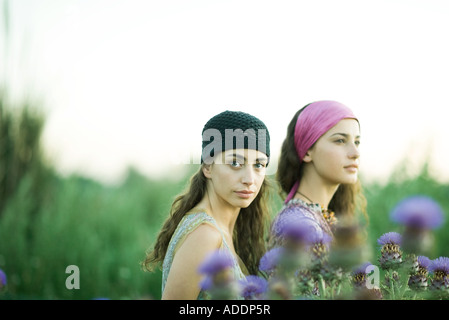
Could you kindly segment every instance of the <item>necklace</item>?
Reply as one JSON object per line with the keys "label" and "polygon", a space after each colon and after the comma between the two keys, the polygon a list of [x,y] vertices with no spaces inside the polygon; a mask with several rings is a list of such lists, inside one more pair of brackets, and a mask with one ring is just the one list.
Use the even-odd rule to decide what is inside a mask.
{"label": "necklace", "polygon": [[305,195],[298,191],[297,192],[297,193],[305,198],[312,204],[314,203],[312,200]]}
{"label": "necklace", "polygon": [[[328,224],[332,226],[333,225],[337,222],[337,219],[334,212],[321,206],[321,210],[323,217]],[[314,201],[313,201],[301,192],[297,191],[298,194],[302,196],[312,204],[314,204]]]}

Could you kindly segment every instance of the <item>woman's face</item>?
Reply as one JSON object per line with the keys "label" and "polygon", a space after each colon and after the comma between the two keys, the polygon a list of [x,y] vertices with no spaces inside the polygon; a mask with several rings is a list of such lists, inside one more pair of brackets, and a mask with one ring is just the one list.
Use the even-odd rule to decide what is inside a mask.
{"label": "woman's face", "polygon": [[312,148],[308,152],[303,161],[310,163],[313,171],[326,182],[330,184],[352,184],[356,183],[358,176],[359,156],[360,130],[358,121],[353,119],[343,119],[319,138]]}
{"label": "woman's face", "polygon": [[206,165],[203,170],[204,174],[210,181],[209,185],[212,190],[219,200],[229,204],[234,207],[243,208],[248,207],[258,194],[265,177],[268,160],[267,156],[263,153],[259,151],[250,149],[236,149],[225,151],[218,155],[212,165]]}

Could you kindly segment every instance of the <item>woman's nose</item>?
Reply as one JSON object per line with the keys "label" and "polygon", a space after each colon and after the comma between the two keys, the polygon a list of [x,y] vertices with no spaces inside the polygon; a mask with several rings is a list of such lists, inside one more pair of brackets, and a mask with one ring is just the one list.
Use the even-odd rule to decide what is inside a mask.
{"label": "woman's nose", "polygon": [[255,173],[252,167],[251,166],[247,166],[243,171],[242,183],[247,184],[245,185],[250,185],[254,184],[255,178]]}

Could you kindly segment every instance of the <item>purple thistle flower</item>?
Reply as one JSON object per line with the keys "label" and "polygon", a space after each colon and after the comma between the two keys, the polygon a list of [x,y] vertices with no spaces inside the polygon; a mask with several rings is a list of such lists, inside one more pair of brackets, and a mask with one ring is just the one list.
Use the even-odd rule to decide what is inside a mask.
{"label": "purple thistle flower", "polygon": [[237,295],[238,286],[232,269],[236,262],[232,254],[226,250],[218,249],[208,254],[198,268],[198,272],[204,275],[199,284],[201,289],[209,292],[211,299],[225,300],[230,299],[234,299]]}
{"label": "purple thistle flower", "polygon": [[324,232],[312,232],[309,237],[309,242],[310,240],[311,244],[321,244],[327,246],[325,247],[329,247],[330,243],[332,242],[332,238],[328,233]]}
{"label": "purple thistle flower", "polygon": [[314,262],[316,262],[316,263],[326,258],[328,254],[330,249],[330,245],[332,241],[332,237],[328,234],[325,232],[318,233],[314,232],[316,233],[311,234],[309,239],[311,243],[309,244],[309,248],[308,248],[311,254],[311,258],[314,260],[319,260]]}
{"label": "purple thistle flower", "polygon": [[[428,287],[428,268],[431,262],[429,258],[425,256],[418,256],[413,264],[413,265],[410,277],[408,281],[408,285],[411,289],[419,291],[424,290]],[[416,263],[416,268],[415,266]]]}
{"label": "purple thistle flower", "polygon": [[366,262],[358,266],[353,269],[352,274],[353,276],[360,275],[358,274],[366,275],[366,270],[369,266],[374,265],[370,262]]}
{"label": "purple thistle flower", "polygon": [[446,276],[449,275],[449,258],[447,257],[440,257],[431,261],[430,260],[429,271],[434,273],[439,272],[440,272]]}
{"label": "purple thistle flower", "polygon": [[394,268],[399,265],[402,261],[402,252],[400,249],[400,245],[402,241],[402,237],[399,233],[393,232],[389,232],[384,234],[379,238],[378,237],[377,243],[382,246],[381,249],[381,256],[379,261],[381,268],[386,269]]}
{"label": "purple thistle flower", "polygon": [[440,292],[446,299],[449,292],[449,257],[439,257],[439,258],[432,260],[429,266],[429,270],[433,275],[431,282],[430,289],[434,292]]}
{"label": "purple thistle flower", "polygon": [[268,286],[268,281],[258,276],[253,275],[249,275],[244,279],[240,280],[239,283],[241,286],[241,296],[246,300],[255,300],[263,298],[263,295],[267,292]]}
{"label": "purple thistle flower", "polygon": [[299,215],[291,213],[292,214],[284,214],[282,220],[278,221],[276,233],[275,235],[280,238],[286,240],[292,240],[296,243],[300,243],[307,244],[313,243],[313,240],[322,237],[323,232],[320,226],[313,219]]}
{"label": "purple thistle flower", "polygon": [[284,247],[276,247],[268,251],[261,257],[259,265],[259,270],[260,270],[269,274],[269,273],[273,272],[276,267],[280,261],[282,255],[284,251]]}
{"label": "purple thistle flower", "polygon": [[402,235],[396,232],[389,232],[384,234],[377,240],[377,242],[378,244],[384,246],[388,244],[397,245],[401,245],[402,239]]}
{"label": "purple thistle flower", "polygon": [[7,284],[7,277],[5,272],[1,269],[0,270],[0,289],[6,286]]}
{"label": "purple thistle flower", "polygon": [[209,275],[214,275],[220,272],[232,267],[234,263],[234,260],[230,253],[224,250],[219,249],[209,254],[200,265],[198,269],[198,273]]}
{"label": "purple thistle flower", "polygon": [[365,288],[366,286],[366,279],[367,271],[366,271],[369,266],[374,265],[370,262],[366,262],[358,266],[353,269],[351,274],[353,283],[356,288]]}
{"label": "purple thistle flower", "polygon": [[431,261],[428,257],[424,256],[419,256],[417,257],[418,267],[420,268],[428,270],[429,265],[430,267]]}
{"label": "purple thistle flower", "polygon": [[443,221],[443,210],[437,202],[431,198],[426,196],[412,196],[400,201],[392,211],[390,216],[393,221],[411,228],[422,229],[434,229],[440,226]]}

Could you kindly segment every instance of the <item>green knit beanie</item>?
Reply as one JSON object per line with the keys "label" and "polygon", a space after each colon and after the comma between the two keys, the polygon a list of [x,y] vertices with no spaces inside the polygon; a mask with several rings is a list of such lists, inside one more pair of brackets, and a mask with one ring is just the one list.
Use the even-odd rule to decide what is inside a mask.
{"label": "green knit beanie", "polygon": [[202,132],[203,137],[201,162],[207,159],[210,159],[217,153],[231,149],[252,149],[257,150],[266,154],[269,159],[270,155],[270,137],[269,132],[265,124],[259,119],[254,116],[244,112],[238,111],[231,111],[227,110],[212,117],[205,125]]}

